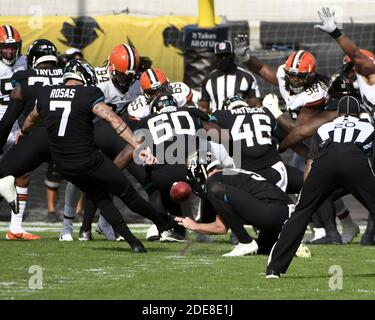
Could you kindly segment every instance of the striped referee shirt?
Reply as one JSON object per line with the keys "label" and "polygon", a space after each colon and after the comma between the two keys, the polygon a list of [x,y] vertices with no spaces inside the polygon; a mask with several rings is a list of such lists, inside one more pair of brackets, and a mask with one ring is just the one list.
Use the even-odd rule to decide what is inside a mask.
{"label": "striped referee shirt", "polygon": [[313,137],[308,158],[313,159],[322,151],[327,142],[331,142],[339,144],[355,144],[361,148],[365,153],[372,151],[375,135],[374,126],[366,119],[361,119],[356,117],[343,115],[328,123],[322,125],[317,131]]}
{"label": "striped referee shirt", "polygon": [[259,98],[260,96],[259,88],[256,79],[252,73],[240,67],[236,66],[231,72],[226,74],[217,69],[211,72],[204,80],[202,84],[201,97],[201,101],[205,101],[210,103],[210,108],[211,112],[215,112],[217,110],[221,110],[223,102],[228,96],[238,95],[247,100],[248,98],[255,97]]}

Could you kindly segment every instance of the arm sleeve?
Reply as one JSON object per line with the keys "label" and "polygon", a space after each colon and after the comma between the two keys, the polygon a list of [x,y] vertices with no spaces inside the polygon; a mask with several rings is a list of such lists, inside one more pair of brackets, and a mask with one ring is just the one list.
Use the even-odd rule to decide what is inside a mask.
{"label": "arm sleeve", "polygon": [[315,133],[313,137],[312,138],[311,143],[307,157],[307,159],[311,159],[314,160],[315,156],[318,154],[320,150],[319,145],[321,141],[320,140],[319,135]]}
{"label": "arm sleeve", "polygon": [[105,101],[105,97],[102,91],[102,90],[97,87],[92,87],[93,91],[90,95],[91,99],[91,103],[92,109],[97,103],[101,102],[103,102]]}

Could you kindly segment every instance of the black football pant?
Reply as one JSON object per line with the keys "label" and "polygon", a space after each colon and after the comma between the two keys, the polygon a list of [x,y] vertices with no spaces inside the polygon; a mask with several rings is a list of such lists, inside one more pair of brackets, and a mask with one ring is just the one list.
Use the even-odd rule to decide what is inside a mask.
{"label": "black football pant", "polygon": [[18,144],[12,146],[3,157],[0,162],[0,173],[1,177],[11,175],[17,178],[36,169],[38,167],[45,162],[52,162],[51,154],[50,154],[48,142],[48,135],[45,127],[35,127],[29,134],[25,135],[19,140]]}
{"label": "black football pant", "polygon": [[269,254],[274,241],[276,241],[279,233],[284,222],[289,216],[289,206],[275,201],[262,201],[236,187],[219,182],[216,182],[208,185],[208,199],[218,215],[222,218],[224,222],[236,235],[241,243],[249,243],[253,240],[244,227],[245,223],[254,226],[260,229],[258,240],[259,250],[259,254]]}
{"label": "black football pant", "polygon": [[[114,160],[116,156],[120,153],[127,144],[127,142],[118,135],[115,131],[106,121],[99,119],[94,125],[94,135],[95,143],[97,146],[109,159]],[[150,199],[156,209],[160,212],[165,212],[160,200],[160,196],[151,182],[150,183],[149,175],[145,167],[138,165],[131,161],[126,170],[136,178],[136,179],[143,187],[148,194]],[[98,207],[86,196],[84,204],[84,215],[82,225],[82,230],[86,231],[91,230],[91,225]]]}
{"label": "black football pant", "polygon": [[272,249],[268,265],[268,270],[272,270],[276,272],[285,273],[295,254],[303,238],[307,226],[313,212],[336,190],[340,187],[353,195],[370,213],[375,221],[375,177],[368,159],[364,153],[357,146],[350,144],[331,144],[328,148],[327,154],[315,160],[308,176],[301,191],[300,198],[295,211],[283,226],[278,240]]}
{"label": "black football pant", "polygon": [[99,209],[105,209],[102,212],[107,221],[114,227],[115,231],[117,226],[122,223],[123,219],[120,213],[113,203],[109,204],[110,194],[114,195],[121,199],[124,204],[132,211],[152,221],[158,226],[165,226],[169,221],[169,217],[165,214],[157,212],[151,204],[141,197],[133,188],[125,176],[114,164],[111,160],[104,156],[104,160],[102,164],[91,173],[77,176],[64,174],[66,178],[80,189],[96,204]]}

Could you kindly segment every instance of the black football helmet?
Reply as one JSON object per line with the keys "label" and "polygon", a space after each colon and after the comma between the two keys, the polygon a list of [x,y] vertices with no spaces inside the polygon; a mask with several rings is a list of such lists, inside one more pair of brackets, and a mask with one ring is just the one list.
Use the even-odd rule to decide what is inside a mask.
{"label": "black football helmet", "polygon": [[57,56],[58,52],[56,46],[50,41],[46,39],[40,39],[34,41],[29,47],[26,55],[28,68],[35,68],[39,63],[46,62],[54,62],[57,64],[58,59]]}
{"label": "black football helmet", "polygon": [[74,79],[83,82],[84,85],[96,85],[97,83],[97,78],[95,74],[95,72],[93,68],[90,64],[85,61],[76,59],[74,59],[69,62],[68,63],[64,69],[63,79],[64,83],[69,79]]}
{"label": "black football helmet", "polygon": [[163,94],[158,96],[153,100],[153,101],[151,105],[151,111],[152,113],[160,111],[164,108],[166,107],[171,108],[169,107],[178,108],[178,103],[174,97],[170,94]]}
{"label": "black football helmet", "polygon": [[231,110],[235,108],[242,107],[249,107],[248,103],[241,97],[238,95],[228,96],[223,102],[222,107],[223,110]]}
{"label": "black football helmet", "polygon": [[186,161],[185,168],[186,176],[188,181],[192,188],[193,192],[200,196],[204,195],[205,191],[205,186],[208,176],[208,172],[215,167],[221,167],[221,163],[214,155],[210,150],[202,149],[196,151],[189,155]]}

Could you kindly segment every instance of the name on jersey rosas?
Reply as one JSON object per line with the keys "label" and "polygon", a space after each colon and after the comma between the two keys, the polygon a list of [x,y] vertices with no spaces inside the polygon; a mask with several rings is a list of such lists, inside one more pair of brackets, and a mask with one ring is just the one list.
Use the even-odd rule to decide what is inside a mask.
{"label": "name on jersey rosas", "polygon": [[50,94],[50,98],[73,98],[75,94],[75,90],[77,89],[60,88],[58,89],[52,89]]}

